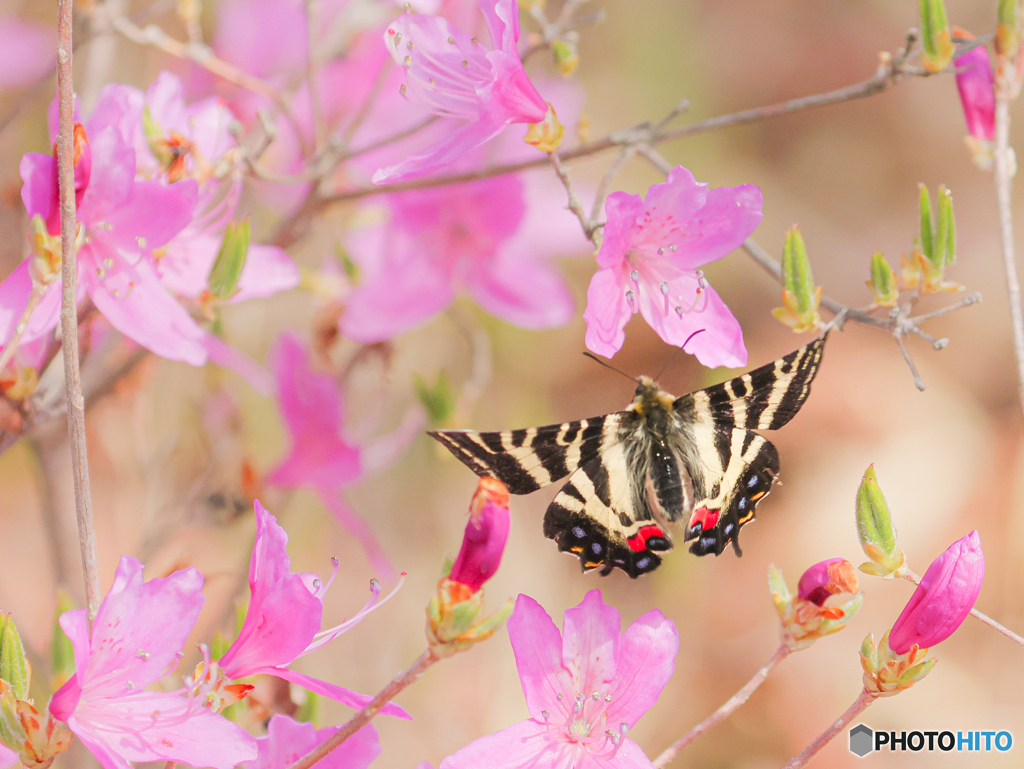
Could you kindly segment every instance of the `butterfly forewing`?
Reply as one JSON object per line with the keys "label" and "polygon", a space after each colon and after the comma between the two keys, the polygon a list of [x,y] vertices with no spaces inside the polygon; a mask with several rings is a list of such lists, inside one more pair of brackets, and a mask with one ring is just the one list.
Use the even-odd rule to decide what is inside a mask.
{"label": "butterfly forewing", "polygon": [[678,398],[675,407],[677,411],[690,413],[723,426],[750,429],[777,429],[788,423],[802,406],[810,391],[810,387],[819,367],[827,334],[813,342],[771,363],[767,364],[739,377]]}
{"label": "butterfly forewing", "polygon": [[618,429],[623,416],[631,416],[626,412],[619,412],[578,421],[502,432],[440,431],[429,433],[479,476],[498,478],[515,494],[526,494],[562,479],[578,468],[599,456],[603,450],[616,442]]}

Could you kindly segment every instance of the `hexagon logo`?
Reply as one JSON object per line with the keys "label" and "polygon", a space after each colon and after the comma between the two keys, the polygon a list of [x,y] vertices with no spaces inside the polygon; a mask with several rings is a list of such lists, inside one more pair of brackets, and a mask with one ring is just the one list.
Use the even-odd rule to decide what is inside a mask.
{"label": "hexagon logo", "polygon": [[850,730],[849,735],[849,747],[850,751],[859,757],[863,757],[873,751],[873,730],[864,724],[860,724]]}

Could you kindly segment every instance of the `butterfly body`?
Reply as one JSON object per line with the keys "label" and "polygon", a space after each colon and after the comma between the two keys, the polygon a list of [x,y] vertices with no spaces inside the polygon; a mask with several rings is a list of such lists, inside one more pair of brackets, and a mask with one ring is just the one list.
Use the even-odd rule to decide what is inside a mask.
{"label": "butterfly body", "polygon": [[788,422],[804,402],[819,365],[824,342],[822,338],[767,365],[729,381],[676,398],[659,387],[650,377],[639,377],[633,401],[624,410],[579,421],[503,432],[441,431],[430,433],[479,475],[499,478],[516,494],[528,493],[568,476],[568,480],[549,506],[544,520],[544,535],[556,541],[560,549],[578,556],[585,571],[601,567],[603,575],[618,567],[634,578],[656,568],[673,544],[667,526],[685,520],[684,537],[695,555],[721,554],[730,541],[739,555],[738,530],[753,518],[756,505],[769,492],[780,467],[775,447],[751,428],[776,429]]}

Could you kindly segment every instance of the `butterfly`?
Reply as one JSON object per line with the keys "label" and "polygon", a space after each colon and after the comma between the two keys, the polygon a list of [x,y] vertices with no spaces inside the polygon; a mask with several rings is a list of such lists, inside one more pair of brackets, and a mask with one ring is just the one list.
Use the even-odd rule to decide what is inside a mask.
{"label": "butterfly", "polygon": [[545,513],[544,536],[556,541],[560,550],[578,555],[584,572],[600,567],[604,576],[617,567],[633,578],[659,567],[661,554],[674,546],[666,525],[686,519],[684,538],[694,555],[721,554],[730,541],[739,556],[739,529],[754,518],[756,505],[769,493],[780,468],[776,448],[753,429],[779,429],[790,421],[806,400],[821,361],[826,335],[775,361],[733,379],[677,398],[662,390],[651,377],[639,377],[632,404],[622,411],[573,422],[501,432],[446,430],[429,433],[479,476],[498,478],[515,494],[526,494],[569,476]]}

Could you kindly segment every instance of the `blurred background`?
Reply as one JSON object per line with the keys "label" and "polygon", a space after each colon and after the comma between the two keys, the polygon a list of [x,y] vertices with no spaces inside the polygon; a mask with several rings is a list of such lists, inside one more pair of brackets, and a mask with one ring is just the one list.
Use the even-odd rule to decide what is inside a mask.
{"label": "blurred background", "polygon": [[[988,571],[977,607],[1018,631],[1024,627],[1024,486],[1022,432],[992,177],[972,166],[952,75],[906,81],[878,96],[688,138],[660,149],[713,187],[755,183],[764,191],[764,219],[753,237],[778,259],[787,227],[799,222],[824,293],[851,306],[867,305],[869,256],[880,249],[895,266],[916,235],[918,182],[951,187],[957,212],[958,262],[947,276],[984,296],[984,302],[928,323],[927,332],[951,341],[941,353],[914,337],[907,343],[928,389],[919,393],[891,337],[854,323],[831,337],[812,395],[793,422],[771,438],[781,454],[780,482],[743,535],[744,557],[695,558],[678,546],[654,574],[635,581],[622,574],[586,575],[541,534],[543,513],[556,487],[512,500],[513,528],[500,572],[485,588],[492,608],[522,592],[536,598],[556,620],[594,587],[622,613],[624,624],[655,607],[675,622],[682,638],[675,673],[658,703],[630,734],[652,758],[736,692],[778,647],[778,623],[766,585],[769,563],[782,568],[792,588],[807,565],[833,556],[863,562],[854,527],[854,496],[863,472],[873,462],[911,566],[919,573],[954,540],[977,528],[985,550]],[[191,564],[205,573],[207,602],[194,640],[230,628],[235,602],[246,595],[245,575],[254,532],[250,496],[255,492],[288,531],[294,571],[329,572],[331,555],[341,558],[341,571],[325,602],[325,625],[342,621],[363,604],[373,572],[357,541],[340,529],[313,494],[265,489],[258,480],[285,452],[288,440],[275,404],[213,365],[201,370],[150,356],[89,404],[88,437],[101,570],[107,588],[121,553],[141,557],[151,578]],[[604,11],[607,21],[581,31],[579,70],[592,137],[666,114],[682,97],[692,104],[680,123],[846,86],[874,75],[880,50],[896,51],[918,18],[914,0],[707,1],[593,0],[584,9]],[[483,354],[491,356],[490,374],[451,427],[498,430],[575,419],[622,409],[632,398],[631,384],[584,358],[582,310],[594,262],[585,248],[560,263],[578,303],[573,323],[541,334],[512,328],[462,298],[453,310],[387,344],[362,349],[342,339],[331,353],[347,372],[348,412],[378,432],[392,428],[415,401],[414,373],[432,381],[443,370],[459,389]],[[445,554],[457,551],[476,477],[424,435],[391,468],[347,491],[347,501],[373,528],[390,559],[410,576],[395,598],[329,647],[295,664],[298,669],[364,692],[375,692],[423,650],[423,612]],[[857,651],[865,635],[886,632],[912,593],[912,585],[863,576],[864,608],[845,630],[784,661],[743,708],[683,752],[672,767],[775,767],[799,752],[851,704],[862,686]],[[24,639],[45,670],[59,585],[83,602],[63,417],[0,456],[0,608],[13,612]],[[402,768],[439,760],[476,738],[528,717],[505,630],[488,642],[438,665],[398,699],[415,720],[377,719],[384,751],[374,766]],[[1023,651],[971,618],[933,653],[940,662],[927,679],[902,695],[876,702],[859,720],[882,730],[1008,730],[1024,741]],[[42,86],[0,94],[1,110],[22,106],[0,135],[0,274],[7,274],[26,254],[17,164],[25,151],[48,151],[44,117],[54,89],[52,78]],[[744,329],[752,367],[771,360],[808,341],[772,319],[780,287],[740,251],[706,270]],[[322,330],[325,309],[299,290],[230,308],[223,317],[227,338],[261,362],[280,329]],[[187,65],[111,36],[111,80],[144,87],[165,67],[188,77]],[[673,351],[636,318],[614,363],[630,375],[660,371]],[[305,268],[319,268],[350,211],[337,206],[288,252]],[[673,360],[660,382],[677,395],[728,378],[684,356]],[[994,30],[995,1],[948,0],[950,21],[979,35]],[[876,766],[964,766],[964,754],[872,754]],[[638,159],[625,166],[614,187],[639,194],[662,177]],[[0,10],[54,26],[50,3],[4,2]],[[854,766],[844,732],[817,758],[818,766]],[[592,190],[611,158],[573,161],[573,175]],[[972,754],[970,766],[1017,766],[1017,747],[1008,754]],[[339,723],[351,712],[324,701],[319,725]],[[153,17],[172,35],[184,36],[171,7]],[[216,24],[216,3],[207,2],[201,20],[210,37]],[[925,312],[956,299],[948,295],[921,300]],[[90,55],[85,47],[75,59],[84,74]],[[1016,196],[1017,222],[1024,222],[1024,198]]]}

